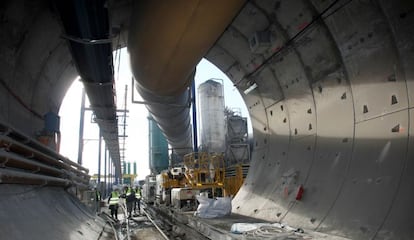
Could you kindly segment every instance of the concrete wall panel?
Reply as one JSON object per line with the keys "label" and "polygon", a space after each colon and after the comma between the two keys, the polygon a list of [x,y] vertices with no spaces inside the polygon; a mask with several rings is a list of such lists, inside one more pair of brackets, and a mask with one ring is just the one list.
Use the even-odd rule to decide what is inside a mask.
{"label": "concrete wall panel", "polygon": [[216,45],[212,48],[211,48],[205,57],[207,59],[211,62],[215,62],[213,63],[220,69],[229,69],[236,61],[222,48],[218,45]]}
{"label": "concrete wall panel", "polygon": [[0,215],[0,230],[2,234],[2,239],[12,239],[16,240],[31,239],[35,240],[52,239],[63,239],[67,240],[76,239],[97,239],[101,237],[104,239],[109,239],[106,233],[101,236],[102,231],[106,224],[104,220],[96,216],[73,196],[70,195],[61,188],[1,184],[0,189],[2,193]]}
{"label": "concrete wall panel", "polygon": [[414,2],[410,1],[390,1],[380,0],[380,6],[384,14],[387,18],[389,26],[393,34],[392,39],[398,50],[399,59],[403,68],[403,76],[399,75],[396,76],[396,79],[400,79],[405,78],[407,85],[408,90],[409,104],[411,109],[414,105],[414,68],[412,67],[414,64],[414,15],[409,13],[409,9],[414,9]]}
{"label": "concrete wall panel", "polygon": [[283,93],[279,85],[279,83],[275,78],[274,73],[269,69],[265,69],[259,73],[257,77],[255,77],[255,82],[258,86],[258,90],[262,99],[263,103],[264,106],[267,107],[276,103],[283,99]]}
{"label": "concrete wall panel", "polygon": [[[357,239],[369,239],[373,237],[386,217],[389,210],[391,208],[394,197],[397,192],[407,150],[407,131],[395,131],[395,127],[399,125],[401,129],[407,129],[408,123],[408,111],[402,111],[356,124],[355,135],[354,149],[347,179],[343,188],[340,196],[332,210],[318,230],[327,231],[345,236],[351,236]],[[341,229],[341,226],[352,226],[347,229]]]}
{"label": "concrete wall panel", "polygon": [[262,55],[252,53],[249,46],[248,39],[234,27],[229,27],[223,34],[221,38],[217,42],[222,48],[227,50],[228,54],[229,52],[233,58],[237,60],[241,68],[245,69],[246,73],[250,72],[256,69],[258,65],[264,61]]}
{"label": "concrete wall panel", "polygon": [[[233,23],[231,24],[248,39],[257,31],[262,31],[266,29],[268,27],[269,23],[267,17],[263,14],[261,10],[257,8],[251,3],[247,2],[247,3],[244,8],[240,11],[239,15],[235,18]],[[251,21],[252,18],[256,19],[254,20],[256,21]]]}
{"label": "concrete wall panel", "polygon": [[[297,204],[287,216],[290,221],[298,222],[302,226],[309,229],[316,228],[323,220],[329,212],[329,209],[333,206],[348,173],[348,167],[352,151],[353,129],[353,113],[352,96],[350,93],[350,89],[345,80],[342,72],[336,72],[317,82],[313,86],[313,93],[315,97],[317,121],[317,132],[316,147],[314,157],[310,171],[309,176],[304,183],[304,187],[305,191],[303,199]],[[299,217],[300,216],[307,216],[307,218]]]}
{"label": "concrete wall panel", "polygon": [[[409,130],[408,149],[407,156],[403,163],[404,169],[400,181],[398,191],[395,197],[392,208],[389,213],[388,217],[383,224],[381,228],[376,235],[376,239],[414,239],[414,217],[412,213],[414,212],[414,188],[411,186],[414,181],[414,175],[412,174],[414,171],[414,148],[411,146],[414,146],[414,109],[410,109],[409,116],[410,121]],[[405,224],[401,224],[402,221]]]}
{"label": "concrete wall panel", "polygon": [[[256,182],[262,179],[263,186],[253,188],[242,188],[240,192],[245,196],[250,192],[265,192],[253,200],[256,204],[245,202],[247,215],[252,216],[251,210],[256,209],[255,217],[275,221],[284,221],[289,224],[357,239],[411,239],[410,224],[404,222],[413,220],[402,211],[412,199],[412,191],[406,190],[410,184],[400,186],[404,168],[406,181],[411,182],[408,177],[411,170],[406,153],[413,143],[407,141],[409,125],[407,109],[411,102],[412,88],[411,71],[408,66],[412,63],[412,24],[408,23],[403,27],[401,22],[412,17],[407,11],[412,8],[406,2],[332,1],[311,1],[312,6],[304,1],[268,1],[252,2],[273,20],[269,29],[276,35],[279,42],[264,54],[265,58],[275,56],[259,71],[254,73],[252,77],[257,77],[268,68],[272,69],[273,80],[268,73],[261,81],[278,80],[284,99],[275,103],[265,104],[268,123],[269,152],[264,159],[253,159],[252,165],[261,164],[257,171],[250,172],[248,178]],[[289,43],[287,39],[300,31],[295,26],[306,28],[306,20],[310,20],[329,6],[333,6],[322,17],[323,21],[318,21],[286,48],[278,48],[277,44]],[[304,185],[304,197],[296,202],[289,191],[284,191],[285,184],[296,186],[301,180]],[[254,120],[254,129],[263,129],[263,122]],[[314,130],[307,134],[305,128],[310,122]],[[257,109],[249,101],[250,109],[258,114]],[[241,205],[242,201],[236,196],[234,203]],[[294,168],[301,169],[299,176],[295,174]],[[287,125],[285,129],[281,123],[285,118]],[[282,106],[286,112],[276,111]],[[268,170],[266,174],[263,164],[267,164]],[[404,233],[396,233],[398,228]],[[301,173],[306,172],[304,179]],[[259,93],[266,93],[260,89]]]}

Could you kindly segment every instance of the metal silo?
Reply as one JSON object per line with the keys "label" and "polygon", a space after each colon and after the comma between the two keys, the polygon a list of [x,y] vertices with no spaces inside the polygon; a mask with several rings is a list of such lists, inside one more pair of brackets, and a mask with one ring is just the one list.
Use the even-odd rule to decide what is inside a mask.
{"label": "metal silo", "polygon": [[149,167],[153,173],[158,173],[165,169],[168,169],[168,145],[167,141],[157,124],[151,116],[148,116],[149,126]]}
{"label": "metal silo", "polygon": [[223,85],[220,83],[211,79],[199,85],[198,90],[199,108],[200,118],[199,116],[200,130],[200,144],[203,151],[214,152],[224,152],[225,148],[225,131],[224,108],[224,98]]}

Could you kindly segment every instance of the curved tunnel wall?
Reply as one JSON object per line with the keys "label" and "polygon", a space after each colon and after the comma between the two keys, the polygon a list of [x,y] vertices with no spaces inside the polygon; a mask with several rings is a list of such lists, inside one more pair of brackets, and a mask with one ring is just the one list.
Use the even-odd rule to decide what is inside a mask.
{"label": "curved tunnel wall", "polygon": [[[282,221],[292,225],[358,239],[413,239],[414,217],[410,214],[414,209],[413,170],[414,149],[413,134],[413,60],[414,17],[409,12],[413,5],[403,1],[296,1],[250,1],[206,56],[215,64],[228,75],[242,93],[251,116],[255,141],[250,171],[243,186],[233,201],[233,212],[271,221]],[[248,40],[257,31],[270,31],[274,38],[270,47],[262,54],[252,53]],[[259,86],[247,95],[242,92],[255,82]],[[300,185],[305,189],[301,200],[295,199]]]}
{"label": "curved tunnel wall", "polygon": [[51,12],[48,4],[44,1],[12,1],[4,4],[1,10],[0,35],[0,120],[10,124],[29,135],[34,136],[36,131],[42,130],[44,125],[42,117],[46,113],[50,111],[58,113],[61,103],[66,91],[74,79],[78,76],[65,40],[61,39],[62,30],[56,18]]}
{"label": "curved tunnel wall", "polygon": [[[413,239],[414,217],[410,213],[414,212],[414,175],[413,110],[414,22],[411,3],[407,1],[339,1],[317,21],[312,24],[312,19],[327,8],[333,1],[268,0],[264,1],[249,1],[237,17],[207,54],[207,58],[229,76],[242,92],[254,81],[259,87],[243,97],[250,111],[255,139],[251,168],[247,180],[233,202],[233,212],[274,221],[284,221],[293,226],[300,226],[358,239]],[[2,13],[0,40],[0,76],[3,82],[32,109],[41,114],[58,108],[64,95],[76,73],[66,43],[58,37],[63,32],[44,1],[12,1]],[[43,127],[43,122],[21,105],[3,85],[0,89],[0,119],[29,134]],[[254,32],[268,30],[276,36],[270,48],[262,54],[255,54],[249,49],[248,39]],[[302,184],[305,190],[302,200],[295,201],[297,189]],[[305,34],[289,41],[303,29]]]}

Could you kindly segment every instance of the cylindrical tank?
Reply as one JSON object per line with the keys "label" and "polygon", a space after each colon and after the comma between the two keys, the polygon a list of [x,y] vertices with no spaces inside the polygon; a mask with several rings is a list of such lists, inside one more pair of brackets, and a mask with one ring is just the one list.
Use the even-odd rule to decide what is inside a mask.
{"label": "cylindrical tank", "polygon": [[123,171],[122,172],[123,174],[127,174],[127,169],[126,162],[124,161],[122,161],[122,167]]}
{"label": "cylindrical tank", "polygon": [[203,151],[214,152],[223,152],[225,149],[225,130],[224,107],[224,98],[223,85],[215,80],[210,79],[203,83],[198,87],[199,107],[200,117],[199,117],[201,141],[200,143],[202,147]]}
{"label": "cylindrical tank", "polygon": [[136,175],[137,173],[137,164],[135,161],[133,164],[133,174]]}
{"label": "cylindrical tank", "polygon": [[235,115],[227,116],[226,122],[227,140],[227,141],[231,143],[243,143],[247,142],[247,137],[248,132],[247,125],[247,118],[237,115],[233,114]]}
{"label": "cylindrical tank", "polygon": [[148,116],[149,126],[149,166],[152,172],[157,173],[161,172],[163,170],[168,168],[168,145],[167,141],[157,124],[151,116]]}

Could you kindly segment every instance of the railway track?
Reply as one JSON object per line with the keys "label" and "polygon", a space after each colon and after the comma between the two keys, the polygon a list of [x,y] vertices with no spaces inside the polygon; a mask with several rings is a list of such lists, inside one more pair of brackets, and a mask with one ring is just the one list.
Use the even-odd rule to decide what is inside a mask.
{"label": "railway track", "polygon": [[173,217],[167,213],[151,205],[144,204],[144,212],[147,217],[154,225],[157,229],[164,237],[164,239],[175,240],[187,240],[198,239],[205,240],[209,239],[186,224],[178,221]]}
{"label": "railway track", "polygon": [[119,221],[114,221],[107,213],[103,214],[110,223],[115,232],[115,239],[119,240],[189,240],[198,239],[205,240],[209,239],[186,224],[178,221],[173,217],[167,213],[151,205],[145,204],[141,204],[141,214],[135,214],[130,218],[127,217],[126,210],[121,204],[120,208]]}

